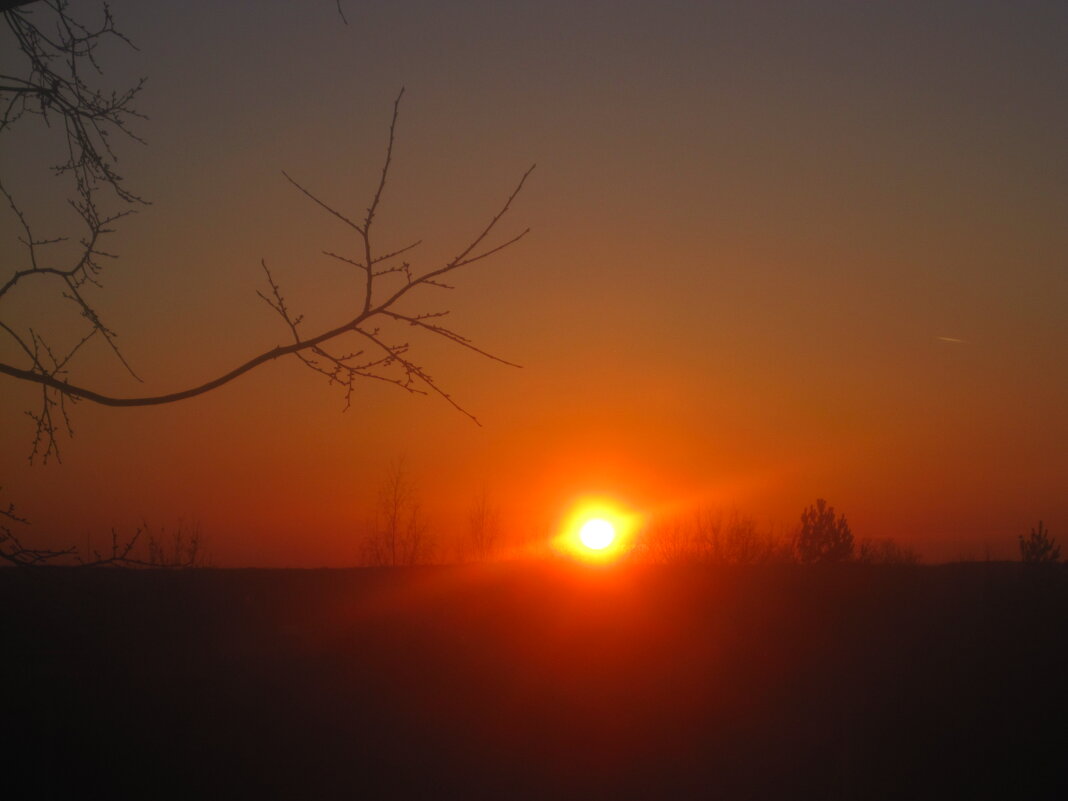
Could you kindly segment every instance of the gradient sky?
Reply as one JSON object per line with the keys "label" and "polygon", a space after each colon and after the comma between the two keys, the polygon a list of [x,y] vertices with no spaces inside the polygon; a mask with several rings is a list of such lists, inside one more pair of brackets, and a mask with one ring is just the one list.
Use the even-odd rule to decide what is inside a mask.
{"label": "gradient sky", "polygon": [[[103,350],[88,354],[71,378],[111,394],[156,394],[204,381],[287,337],[255,290],[264,288],[259,259],[271,264],[292,305],[325,327],[344,321],[352,280],[319,252],[353,250],[347,231],[293,190],[280,170],[357,215],[367,206],[380,168],[393,98],[404,85],[393,172],[380,215],[388,244],[423,238],[416,265],[447,259],[487,221],[531,162],[539,165],[499,235],[534,229],[521,244],[460,276],[448,302],[457,328],[522,370],[418,339],[424,366],[485,424],[480,429],[441,401],[366,384],[346,414],[340,394],[296,362],[272,364],[201,398],[162,408],[114,410],[78,403],[61,464],[28,466],[35,390],[6,379],[0,385],[0,483],[45,540],[102,543],[110,529],[198,520],[217,565],[351,565],[383,472],[400,458],[420,487],[427,516],[445,539],[462,528],[471,500],[485,486],[516,534],[547,538],[576,497],[600,492],[647,513],[687,513],[703,506],[733,506],[783,530],[819,495],[847,514],[857,537],[893,537],[935,560],[1015,555],[1015,537],[1043,518],[1056,537],[1068,532],[1068,9],[1063,3],[344,2],[345,26],[332,3],[275,2],[251,4],[113,2],[114,17],[140,50],[109,49],[106,76],[120,85],[147,75],[137,131],[149,144],[119,143],[120,169],[153,205],[122,224],[109,247],[120,255],[95,299],[145,383],[138,387]],[[41,170],[56,154],[41,133],[9,136],[0,155],[6,179],[43,230],[63,228],[62,187]],[[28,294],[0,309],[2,316],[62,335],[72,329],[51,298]],[[9,214],[0,219],[3,271],[19,255]]]}

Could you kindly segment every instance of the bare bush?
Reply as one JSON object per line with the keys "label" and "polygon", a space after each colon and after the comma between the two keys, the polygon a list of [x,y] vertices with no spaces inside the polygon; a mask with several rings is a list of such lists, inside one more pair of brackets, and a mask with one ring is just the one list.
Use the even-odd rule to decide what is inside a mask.
{"label": "bare bush", "polygon": [[116,529],[111,529],[109,547],[103,551],[94,549],[87,545],[83,554],[75,545],[62,548],[31,548],[24,545],[12,527],[28,526],[30,522],[16,511],[14,504],[9,502],[0,508],[0,560],[19,567],[31,567],[39,565],[64,562],[85,567],[138,567],[181,568],[207,565],[208,561],[199,524],[187,525],[181,521],[169,534],[162,527],[156,535],[147,523],[141,523],[130,536],[120,536]]}
{"label": "bare bush", "polygon": [[492,501],[487,490],[483,487],[476,496],[468,512],[467,549],[476,561],[485,561],[492,558],[498,548],[501,530],[499,509]]}
{"label": "bare bush", "polygon": [[362,544],[363,563],[373,566],[412,566],[429,562],[432,556],[433,546],[414,482],[405,470],[403,462],[397,462],[389,470],[379,490],[374,519],[370,532],[365,535]]}
{"label": "bare bush", "polygon": [[736,510],[725,511],[705,509],[689,517],[674,517],[655,521],[642,532],[634,554],[636,560],[664,564],[696,563],[722,565],[753,565],[789,559],[790,545],[770,530],[761,530],[755,519]]}
{"label": "bare bush", "polygon": [[168,533],[165,528],[161,528],[158,535],[152,533],[147,523],[142,524],[142,529],[148,533],[147,547],[149,564],[158,567],[203,567],[210,563],[203,545],[203,538],[199,523],[187,524],[180,520],[176,527]]}
{"label": "bare bush", "polygon": [[922,561],[918,552],[889,538],[881,539],[866,539],[860,542],[857,558],[859,562],[867,564],[880,564],[913,565],[918,564]]}
{"label": "bare bush", "polygon": [[701,527],[701,537],[706,543],[710,561],[717,564],[744,565],[763,564],[773,561],[780,561],[790,550],[771,530],[760,530],[754,518],[742,514],[737,510],[732,510],[728,513],[704,514]]}
{"label": "bare bush", "polygon": [[178,525],[168,533],[165,527],[161,527],[157,535],[147,522],[142,522],[130,536],[120,535],[114,527],[110,533],[110,550],[100,551],[87,547],[85,555],[77,554],[76,563],[85,567],[128,567],[176,569],[208,566],[208,561],[199,524],[195,523],[188,526],[180,520]]}
{"label": "bare bush", "polygon": [[691,520],[676,517],[653,522],[644,530],[634,551],[634,559],[657,564],[674,564],[693,563],[702,561],[705,556],[698,529]]}

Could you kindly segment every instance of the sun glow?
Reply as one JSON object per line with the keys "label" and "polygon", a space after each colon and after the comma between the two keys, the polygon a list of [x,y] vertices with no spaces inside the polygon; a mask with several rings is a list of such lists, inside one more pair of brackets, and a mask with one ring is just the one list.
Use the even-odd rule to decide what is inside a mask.
{"label": "sun glow", "polygon": [[635,515],[626,511],[617,503],[599,499],[587,499],[576,504],[567,518],[553,546],[557,551],[588,562],[606,562],[615,561],[630,549],[638,521]]}

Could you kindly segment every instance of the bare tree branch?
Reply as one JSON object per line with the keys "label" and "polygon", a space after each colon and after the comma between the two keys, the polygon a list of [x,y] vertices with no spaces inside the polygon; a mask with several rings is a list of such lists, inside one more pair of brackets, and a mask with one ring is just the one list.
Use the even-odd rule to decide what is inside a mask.
{"label": "bare tree branch", "polygon": [[12,524],[19,525],[29,525],[29,521],[16,512],[14,504],[9,502],[6,506],[0,505],[0,559],[16,566],[32,566],[73,554],[76,549],[70,548],[57,550],[53,549],[36,549],[25,547],[11,528]]}
{"label": "bare tree branch", "polygon": [[[133,379],[141,380],[118,346],[116,336],[92,301],[107,262],[117,257],[103,246],[115,223],[148,202],[128,188],[119,172],[111,135],[144,143],[129,125],[142,116],[133,106],[144,85],[144,78],[122,89],[103,87],[96,49],[110,39],[134,46],[116,27],[106,1],[99,4],[99,21],[90,24],[72,13],[68,0],[0,0],[0,14],[23,58],[13,74],[0,74],[0,135],[33,121],[60,130],[62,156],[51,168],[55,176],[68,180],[65,201],[80,219],[81,234],[40,236],[16,199],[17,191],[0,176],[0,193],[17,222],[20,257],[0,266],[0,335],[13,343],[17,358],[0,364],[0,373],[40,389],[40,407],[27,413],[36,427],[29,461],[59,459],[61,435],[72,436],[70,406],[81,400],[116,407],[160,405],[188,399],[221,387],[265,363],[290,355],[343,390],[346,410],[361,379],[378,380],[417,394],[435,394],[477,423],[477,419],[459,404],[413,356],[410,342],[398,341],[390,329],[401,325],[443,338],[487,358],[512,366],[519,366],[490,353],[441,322],[447,311],[402,312],[398,304],[420,286],[451,289],[442,276],[494,255],[519,241],[529,229],[488,248],[484,243],[511,206],[530,175],[531,167],[485,227],[446,264],[419,270],[407,261],[394,261],[420,245],[421,240],[380,253],[374,235],[393,161],[402,88],[394,101],[380,176],[362,218],[339,210],[283,171],[284,177],[305,196],[357,234],[352,253],[322,253],[353,268],[362,296],[339,325],[306,334],[304,315],[293,312],[265,259],[261,261],[268,288],[257,293],[285,323],[288,342],[262,351],[218,377],[195,386],[166,394],[120,397],[92,389],[70,379],[71,369],[86,344],[99,336]],[[29,566],[73,555],[86,566],[183,566],[185,557],[172,559],[149,533],[149,558],[135,557],[135,548],[148,528],[146,524],[124,541],[113,530],[110,552],[25,548],[12,528],[27,523],[10,504],[0,510],[0,561]],[[19,294],[32,284],[54,285],[57,296],[75,307],[85,327],[71,345],[55,346],[40,332],[48,328],[22,327],[3,317],[3,303],[17,303]],[[189,565],[198,557],[199,533],[187,541],[176,540],[171,552],[189,554]],[[340,2],[336,10],[347,25]],[[344,346],[346,336],[357,346]]]}
{"label": "bare tree branch", "polygon": [[[16,378],[38,384],[71,397],[85,399],[102,405],[120,407],[160,405],[194,397],[224,385],[263,364],[287,355],[308,351],[349,333],[357,333],[371,337],[374,342],[393,355],[394,360],[404,364],[395,348],[390,348],[362,327],[370,319],[380,316],[401,320],[441,334],[487,357],[512,366],[519,366],[494,356],[473,346],[459,335],[424,324],[412,317],[393,312],[392,307],[409,291],[420,284],[428,283],[429,278],[463,266],[454,260],[446,266],[409,280],[398,290],[379,305],[360,313],[350,320],[336,327],[307,338],[300,338],[296,331],[301,318],[292,318],[281,297],[279,288],[263,262],[274,300],[260,294],[286,321],[295,340],[291,344],[277,346],[256,356],[217,378],[191,388],[163,395],[121,398],[103,394],[58,378],[37,364],[27,370],[0,362],[0,372]],[[511,204],[530,171],[524,174],[519,187],[510,196],[506,203]],[[518,241],[527,231],[499,246],[494,252]],[[498,220],[502,216],[499,212],[493,220]],[[426,375],[420,371],[413,374]]]}
{"label": "bare tree branch", "polygon": [[[118,133],[123,138],[142,141],[128,125],[140,116],[133,105],[144,83],[143,79],[124,89],[106,89],[94,83],[102,74],[96,58],[97,48],[110,38],[134,46],[115,26],[107,3],[100,4],[100,21],[90,25],[73,16],[65,0],[44,0],[34,3],[3,3],[0,12],[22,58],[19,75],[0,75],[0,136],[22,123],[35,121],[61,130],[63,156],[51,169],[57,177],[70,179],[72,196],[65,201],[79,216],[85,231],[79,236],[37,236],[8,186],[0,178],[0,190],[23,232],[19,240],[26,261],[6,268],[7,278],[0,277],[0,302],[9,299],[27,281],[56,284],[59,297],[73,304],[89,329],[63,357],[58,359],[47,341],[34,331],[18,332],[6,322],[0,327],[29,358],[29,372],[63,382],[69,361],[93,335],[99,335],[131,376],[140,380],[119,348],[115,336],[86,295],[87,287],[98,287],[105,262],[115,256],[102,248],[102,239],[113,232],[112,224],[146,202],[126,187],[116,167],[117,159],[108,136]],[[36,425],[31,457],[59,458],[57,432],[71,430],[66,401],[76,399],[43,385],[39,411],[27,413]],[[79,252],[65,264],[54,258],[56,244],[70,241],[76,242]],[[120,209],[106,213],[101,206],[101,189]]]}
{"label": "bare tree branch", "polygon": [[311,200],[329,213],[336,217],[359,233],[363,234],[363,229],[358,224],[342,214],[334,208],[314,195],[283,170],[282,174],[288,181]]}
{"label": "bare tree branch", "polygon": [[[130,537],[121,537],[115,529],[111,529],[110,550],[102,552],[87,546],[83,555],[75,546],[60,548],[28,548],[12,530],[12,525],[29,526],[30,521],[18,513],[13,503],[9,502],[5,506],[0,502],[0,561],[19,567],[33,567],[70,558],[66,562],[85,567],[126,567],[181,568],[201,566],[207,563],[199,524],[194,523],[187,527],[181,520],[168,539],[166,530],[161,527],[158,538],[147,523],[142,522]],[[137,546],[144,541],[148,555],[142,556]]]}
{"label": "bare tree branch", "polygon": [[[359,218],[326,201],[285,171],[283,175],[297,190],[357,235],[352,253],[322,252],[354,269],[362,296],[348,318],[325,330],[307,333],[304,314],[293,313],[266,261],[261,261],[268,289],[257,293],[285,323],[288,342],[262,351],[211,380],[173,392],[121,397],[85,386],[69,376],[76,355],[94,336],[99,336],[130,375],[141,380],[118,346],[116,335],[99,314],[85,290],[98,287],[106,261],[115,257],[101,246],[116,222],[145,201],[124,187],[107,134],[116,131],[138,141],[128,122],[139,115],[132,106],[144,80],[124,90],[105,90],[89,83],[85,76],[100,73],[94,51],[108,37],[130,44],[116,28],[106,3],[97,25],[84,24],[71,14],[66,0],[44,0],[34,4],[6,4],[0,9],[26,60],[20,75],[0,75],[1,134],[27,116],[46,122],[59,117],[66,135],[66,159],[54,167],[55,173],[74,177],[74,198],[68,202],[81,219],[85,231],[76,239],[80,250],[72,262],[60,263],[53,258],[54,246],[71,237],[37,235],[9,189],[0,179],[0,191],[18,222],[24,261],[0,276],[0,304],[14,297],[27,282],[53,282],[60,297],[73,304],[88,328],[70,349],[55,348],[34,330],[20,330],[0,317],[0,333],[13,341],[24,360],[0,363],[0,374],[38,386],[41,391],[39,410],[28,413],[36,428],[30,458],[59,458],[58,436],[71,432],[68,402],[83,400],[114,407],[163,405],[195,397],[227,384],[263,364],[290,355],[343,389],[346,409],[361,378],[382,381],[418,394],[436,394],[478,423],[413,356],[410,342],[398,340],[387,330],[400,324],[447,340],[482,356],[514,367],[519,365],[494,355],[440,322],[445,313],[401,310],[401,303],[420,287],[452,289],[442,278],[452,272],[495,255],[523,238],[529,229],[488,247],[487,239],[510,208],[530,175],[531,167],[485,226],[447,263],[420,270],[407,261],[392,261],[411,252],[421,241],[380,252],[375,243],[375,228],[393,164],[403,87],[394,100],[381,172],[365,212]],[[100,210],[99,190],[104,187],[123,208],[111,213]]]}

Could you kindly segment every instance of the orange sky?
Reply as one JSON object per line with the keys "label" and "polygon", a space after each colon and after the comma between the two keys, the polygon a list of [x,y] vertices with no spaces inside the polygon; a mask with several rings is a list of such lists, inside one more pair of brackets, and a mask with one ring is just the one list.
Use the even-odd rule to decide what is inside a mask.
{"label": "orange sky", "polygon": [[[78,403],[61,464],[27,466],[35,391],[4,378],[0,395],[0,484],[44,539],[102,542],[111,527],[199,521],[217,565],[351,565],[383,472],[400,458],[420,488],[428,517],[443,540],[455,535],[481,486],[497,501],[510,532],[546,539],[577,496],[607,493],[638,509],[685,513],[706,505],[737,506],[766,525],[789,527],[818,495],[847,514],[858,537],[895,537],[933,559],[1014,555],[1015,537],[1042,518],[1056,536],[1068,531],[1067,225],[1068,12],[1048,4],[950,4],[748,3],[710,9],[699,3],[359,3],[341,25],[332,4],[259,3],[255,14],[203,2],[163,8],[117,1],[113,14],[141,51],[113,50],[104,65],[117,82],[148,75],[138,131],[149,143],[118,148],[126,180],[154,204],[120,226],[109,247],[120,255],[95,300],[146,383],[140,388],[101,350],[86,355],[72,378],[112,394],[157,393],[201,382],[286,338],[262,300],[261,257],[272,265],[292,305],[324,328],[342,321],[356,290],[320,250],[352,251],[347,232],[286,184],[281,169],[356,215],[367,205],[380,165],[393,97],[407,86],[381,222],[388,246],[423,238],[416,266],[449,257],[486,222],[531,162],[539,165],[497,240],[531,226],[532,235],[491,262],[468,269],[446,301],[459,331],[524,368],[516,370],[434,343],[417,342],[425,365],[485,425],[480,429],[442,402],[367,384],[346,414],[341,396],[295,362],[273,364],[197,400],[155,409],[111,410]],[[15,132],[2,145],[3,175],[42,229],[63,230],[62,187],[40,169],[55,159],[45,139]],[[69,337],[74,329],[48,296],[28,292],[0,309],[1,318]],[[3,274],[19,255],[10,214],[0,220]],[[3,341],[0,358],[15,363],[18,353]]]}

